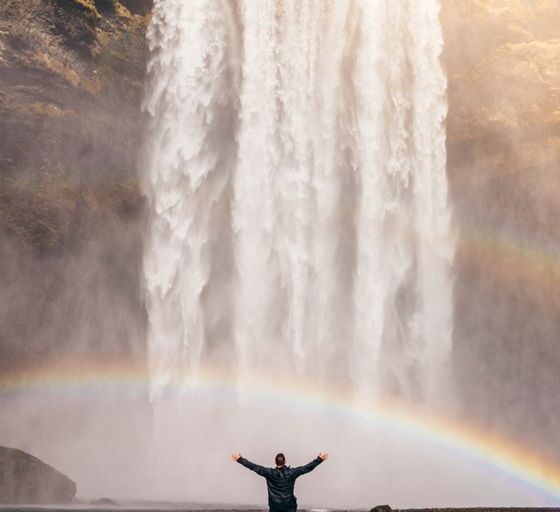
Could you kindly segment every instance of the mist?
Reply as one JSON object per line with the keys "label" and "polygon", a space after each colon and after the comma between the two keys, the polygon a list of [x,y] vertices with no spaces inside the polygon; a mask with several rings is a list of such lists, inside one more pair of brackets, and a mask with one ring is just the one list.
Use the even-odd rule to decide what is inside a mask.
{"label": "mist", "polygon": [[[409,119],[419,113],[421,69],[413,40],[426,34],[401,2],[386,6],[384,28],[368,33],[360,23],[359,1],[335,8],[317,26],[283,25],[288,42],[283,57],[283,109],[309,85],[298,74],[303,59],[296,50],[313,39],[311,27],[333,38],[316,60],[332,73],[320,76],[319,107],[295,101],[287,112],[269,117],[285,130],[276,135],[242,124],[249,115],[267,115],[277,89],[256,88],[249,96],[242,87],[271,69],[243,64],[250,34],[236,1],[219,3],[223,25],[215,25],[202,49],[194,48],[196,30],[175,58],[176,69],[157,57],[171,48],[163,22],[175,3],[159,1],[150,17],[145,6],[95,7],[98,15],[56,2],[7,3],[0,10],[0,90],[7,93],[0,122],[0,444],[28,450],[77,481],[79,497],[263,506],[266,499],[265,483],[228,459],[233,451],[267,467],[280,450],[295,467],[328,450],[331,458],[295,486],[301,506],[365,508],[384,501],[398,507],[556,505],[557,497],[498,467],[479,454],[419,433],[413,418],[409,430],[356,412],[355,404],[365,396],[371,409],[383,411],[383,400],[501,438],[555,467],[559,457],[559,246],[557,89],[559,74],[554,2],[441,2],[442,45],[434,50],[448,84],[440,90],[445,120],[428,116],[421,123],[432,155],[444,144],[442,165],[448,189],[443,190],[444,248],[439,253],[418,235],[418,221],[409,187],[384,196],[362,178],[347,178],[370,157],[358,148],[377,145],[383,162],[404,138],[400,164],[418,181],[423,163],[412,156],[419,143]],[[311,148],[314,183],[309,190],[320,190],[320,173],[327,168],[323,198],[294,194],[297,172],[287,180],[267,215],[261,180],[255,189],[236,181],[261,167],[286,170]],[[378,101],[387,118],[378,124],[359,88],[370,87],[380,69],[393,69],[387,88],[407,105]],[[366,228],[363,198],[396,203],[398,215],[374,232]],[[166,186],[179,207],[158,237],[154,227],[168,206],[152,171],[178,172]],[[211,73],[193,76],[198,51],[209,60],[218,55]],[[358,127],[367,125],[391,136],[357,140]],[[342,130],[336,143],[327,144],[318,136],[326,125]],[[322,115],[330,97],[340,114],[330,126]],[[308,241],[314,239],[317,266],[309,272]],[[420,300],[414,291],[420,274],[430,282]],[[422,269],[419,256],[432,249],[438,257]],[[178,68],[194,81],[172,85]],[[368,312],[380,300],[393,314]],[[370,343],[369,329],[380,329],[382,341]],[[51,16],[63,19],[68,29],[46,23]],[[166,293],[157,273],[164,273],[173,296]],[[194,17],[195,7],[184,7],[180,19]],[[423,321],[429,327],[420,337],[411,336]],[[200,176],[222,169],[202,187]],[[356,61],[364,63],[362,80],[356,80]],[[173,90],[186,105],[168,103]],[[377,264],[363,282],[372,253]],[[199,120],[212,110],[209,129]],[[375,290],[360,287],[360,282],[380,284]],[[194,173],[189,151],[199,156]],[[425,69],[427,80],[433,78],[433,63]],[[271,238],[265,230],[279,219]]]}

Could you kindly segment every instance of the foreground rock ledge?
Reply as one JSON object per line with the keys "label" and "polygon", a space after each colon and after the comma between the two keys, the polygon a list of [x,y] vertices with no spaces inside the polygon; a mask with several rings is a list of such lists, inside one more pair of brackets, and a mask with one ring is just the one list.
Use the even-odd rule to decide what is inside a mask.
{"label": "foreground rock ledge", "polygon": [[75,495],[77,488],[76,483],[60,472],[31,455],[20,450],[0,446],[0,504],[30,504],[67,503],[71,501]]}

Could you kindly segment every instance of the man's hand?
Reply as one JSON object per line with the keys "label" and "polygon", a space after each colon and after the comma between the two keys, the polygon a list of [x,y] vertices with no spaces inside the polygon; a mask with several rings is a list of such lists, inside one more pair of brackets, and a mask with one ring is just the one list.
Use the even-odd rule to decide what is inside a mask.
{"label": "man's hand", "polygon": [[238,453],[234,454],[232,454],[231,457],[233,461],[237,462],[241,457],[242,456]]}
{"label": "man's hand", "polygon": [[327,460],[329,456],[328,453],[324,452],[321,452],[319,455],[320,458],[324,461],[326,461]]}

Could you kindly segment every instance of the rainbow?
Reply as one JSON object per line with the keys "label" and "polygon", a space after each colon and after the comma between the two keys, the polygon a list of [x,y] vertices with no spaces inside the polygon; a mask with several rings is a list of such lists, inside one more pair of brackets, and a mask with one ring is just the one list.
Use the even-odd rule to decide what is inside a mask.
{"label": "rainbow", "polygon": [[[218,392],[235,393],[238,389],[257,399],[276,400],[309,408],[320,408],[335,413],[356,418],[370,424],[389,428],[444,448],[460,455],[487,465],[549,496],[554,504],[560,505],[560,469],[540,456],[500,436],[494,435],[472,426],[448,419],[402,403],[382,401],[374,404],[350,400],[341,393],[334,392],[328,393],[309,384],[301,383],[291,386],[281,385],[269,378],[265,381],[255,378],[237,382],[222,372],[203,371],[194,379],[186,379],[182,374],[168,375],[168,387],[178,391],[187,388],[202,392]],[[48,390],[64,395],[68,393],[104,393],[114,388],[136,392],[148,392],[149,373],[143,365],[98,363],[58,365],[12,372],[0,375],[0,395],[24,393]]]}
{"label": "rainbow", "polygon": [[465,224],[460,226],[456,261],[460,264],[480,269],[486,275],[490,270],[492,275],[505,284],[509,284],[517,289],[522,289],[525,294],[530,294],[531,290],[535,290],[538,295],[545,293],[554,297],[558,297],[560,293],[560,250],[556,249],[543,247],[532,241],[530,236],[519,234],[505,230],[499,232],[490,228]]}

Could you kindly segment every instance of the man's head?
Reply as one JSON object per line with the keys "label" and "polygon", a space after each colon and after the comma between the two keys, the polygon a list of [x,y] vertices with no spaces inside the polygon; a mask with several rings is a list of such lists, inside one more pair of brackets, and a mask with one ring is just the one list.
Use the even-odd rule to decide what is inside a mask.
{"label": "man's head", "polygon": [[285,465],[285,457],[283,453],[278,453],[275,458],[275,462],[277,467],[281,467]]}

